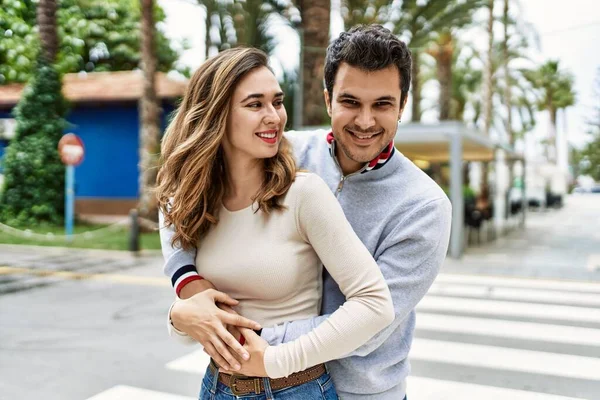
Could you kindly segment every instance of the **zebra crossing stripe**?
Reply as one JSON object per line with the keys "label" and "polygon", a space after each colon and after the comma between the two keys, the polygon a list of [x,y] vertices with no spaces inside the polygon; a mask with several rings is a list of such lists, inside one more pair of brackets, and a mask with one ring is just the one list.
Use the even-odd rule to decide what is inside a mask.
{"label": "zebra crossing stripe", "polygon": [[434,283],[427,294],[432,295],[440,295],[466,297],[476,297],[500,300],[517,300],[529,302],[538,302],[559,303],[563,305],[574,305],[592,307],[600,307],[600,294],[588,293],[576,293],[567,291],[549,290],[530,290],[522,288],[493,287],[487,286],[479,286],[449,283]]}
{"label": "zebra crossing stripe", "polygon": [[[443,340],[444,334],[472,335],[480,338],[498,338],[549,343],[553,345],[574,345],[600,347],[600,285],[575,282],[442,274],[417,308],[417,331],[409,356],[410,360],[428,362],[457,368],[476,368],[496,374],[511,373],[523,373],[524,377],[538,375],[560,379],[578,379],[596,382],[600,380],[600,359],[585,356]],[[515,389],[410,375],[408,379],[408,398],[423,400],[485,399],[490,400],[577,400],[576,398]],[[87,400],[190,400],[193,398],[127,386],[116,386]],[[165,366],[171,370],[203,376],[210,358],[200,349],[170,362]],[[418,337],[423,331],[436,332],[441,340]],[[587,323],[590,327],[560,325],[559,323],[575,325]],[[456,380],[463,379],[457,374]],[[523,319],[540,321],[522,321]]]}
{"label": "zebra crossing stripe", "polygon": [[452,342],[418,338],[413,340],[412,348],[409,355],[409,359],[469,366],[522,372],[528,373],[549,375],[596,381],[600,380],[600,359],[588,357],[500,347]]}
{"label": "zebra crossing stripe", "polygon": [[408,378],[407,391],[411,399],[426,400],[445,400],[468,399],[504,400],[579,400],[575,398],[511,389],[486,386],[460,382],[446,381],[412,376]]}
{"label": "zebra crossing stripe", "polygon": [[[408,377],[408,391],[412,398],[423,400],[454,400],[458,398],[466,399],[479,398],[489,400],[579,400],[575,398],[510,389],[485,386],[467,383],[447,381],[417,377]],[[127,386],[119,385],[91,397],[86,400],[194,400],[195,398]]]}
{"label": "zebra crossing stripe", "polygon": [[123,385],[119,385],[112,388],[87,399],[88,400],[194,400],[194,397],[190,397],[177,395],[161,392],[144,389]]}
{"label": "zebra crossing stripe", "polygon": [[532,340],[544,342],[593,346],[600,346],[600,329],[567,326],[505,320],[489,319],[425,313],[418,312],[415,325],[419,329],[442,332],[468,334],[507,338],[522,340]]}
{"label": "zebra crossing stripe", "polygon": [[594,308],[541,304],[507,301],[487,300],[460,298],[436,296],[426,296],[417,307],[417,311],[444,312],[458,312],[470,314],[476,313],[488,316],[505,316],[535,318],[557,321],[586,322],[600,323],[600,309]]}
{"label": "zebra crossing stripe", "polygon": [[594,293],[600,294],[600,283],[583,282],[560,280],[550,280],[533,278],[531,279],[508,277],[456,274],[439,274],[435,281],[437,283],[452,283],[471,284],[491,286],[501,286],[516,287],[528,289],[545,289],[552,290]]}

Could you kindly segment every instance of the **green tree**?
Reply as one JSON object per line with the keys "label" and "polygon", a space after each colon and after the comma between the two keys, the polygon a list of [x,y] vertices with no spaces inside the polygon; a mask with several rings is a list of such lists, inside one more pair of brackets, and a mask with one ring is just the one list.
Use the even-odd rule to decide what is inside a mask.
{"label": "green tree", "polygon": [[589,128],[588,132],[592,139],[579,154],[579,159],[580,173],[592,176],[595,181],[600,182],[600,68],[598,68],[594,89],[594,95],[596,104],[593,108],[592,113],[592,117],[586,122]]}
{"label": "green tree", "polygon": [[[56,67],[60,74],[83,71],[108,71],[131,70],[137,67],[140,61],[140,9],[137,0],[62,0],[58,3],[57,16],[59,49],[56,60]],[[35,65],[36,54],[39,48],[35,14],[36,2],[29,1],[4,0],[0,14],[0,83],[25,82],[30,78]],[[157,46],[158,70],[165,72],[173,69],[178,55],[162,31],[158,29],[156,42]],[[154,6],[154,15],[156,22],[162,22],[166,17],[160,7]]]}
{"label": "green tree", "polygon": [[451,104],[452,100],[451,96],[453,87],[453,65],[455,44],[455,40],[450,29],[445,29],[438,33],[436,39],[425,52],[436,60],[436,76],[439,83],[439,120],[443,121],[451,119]]}
{"label": "green tree", "polygon": [[538,108],[542,111],[548,111],[550,120],[550,130],[546,142],[546,158],[550,161],[556,161],[556,123],[558,110],[566,108],[575,103],[574,78],[569,72],[563,71],[560,67],[558,60],[550,60],[535,70],[527,72],[526,76],[538,93]]}
{"label": "green tree", "polygon": [[57,54],[56,0],[41,0],[38,5],[37,14],[41,45],[33,81],[27,86],[21,99],[14,111],[17,124],[14,138],[7,150],[4,163],[5,180],[0,199],[0,219],[11,224],[33,225],[40,222],[60,223],[64,210],[64,167],[59,158],[57,146],[66,125],[65,117],[68,105],[62,95],[60,76],[52,64]]}
{"label": "green tree", "polygon": [[211,47],[222,50],[240,45],[245,45],[258,48],[270,54],[273,50],[275,43],[269,31],[269,24],[274,17],[281,16],[289,23],[290,11],[295,8],[290,2],[279,0],[254,1],[250,0],[197,0],[205,12],[206,35],[205,42],[206,56],[209,56]]}
{"label": "green tree", "polygon": [[393,0],[342,0],[341,5],[341,11],[344,22],[345,29],[349,29],[353,26],[360,24],[371,24],[375,23],[384,24],[388,21],[391,5],[392,7]]}
{"label": "green tree", "polygon": [[141,123],[139,133],[139,141],[140,145],[139,152],[140,159],[139,168],[139,208],[141,216],[158,222],[158,203],[153,193],[156,183],[158,160],[160,149],[159,143],[161,131],[160,120],[161,108],[156,92],[156,72],[158,60],[156,54],[156,30],[153,11],[154,7],[154,0],[140,0],[141,16],[141,34],[139,39],[141,43],[141,68],[143,72],[143,93],[139,103]]}
{"label": "green tree", "polygon": [[482,82],[482,71],[474,65],[479,61],[477,54],[467,47],[457,43],[457,48],[454,52],[454,57],[452,69],[452,80],[450,102],[449,119],[461,121],[465,121],[465,111],[470,103],[475,108],[474,102],[477,101],[477,93],[480,91]]}
{"label": "green tree", "polygon": [[584,149],[580,152],[580,173],[586,175],[590,175],[596,182],[600,182],[600,135],[596,135],[594,139],[586,145]]}
{"label": "green tree", "polygon": [[329,0],[295,0],[300,11],[301,21],[298,28],[301,36],[302,55],[300,68],[302,72],[302,99],[303,109],[301,125],[310,126],[321,125],[327,120],[323,93],[323,78],[326,49],[329,43],[330,19],[330,13],[331,5]]}
{"label": "green tree", "polygon": [[36,76],[24,92],[23,97],[15,109],[14,114],[17,122],[15,136],[8,147],[4,159],[4,185],[0,195],[0,220],[12,225],[26,225],[30,226],[42,221],[58,224],[62,221],[64,210],[64,167],[59,158],[57,146],[66,126],[65,118],[67,106],[62,96],[59,76],[55,69],[41,57],[36,68]]}
{"label": "green tree", "polygon": [[[418,122],[421,118],[421,92],[422,88],[421,73],[421,56],[437,38],[444,47],[440,53],[440,61],[451,62],[452,56],[448,57],[447,53],[454,46],[448,46],[447,33],[450,28],[454,31],[473,23],[473,14],[483,6],[483,0],[451,0],[447,1],[429,0],[405,0],[400,3],[394,2],[390,9],[391,21],[394,26],[394,32],[406,39],[407,44],[411,51],[413,60],[412,71],[412,120]],[[452,70],[447,64],[442,64],[440,68],[445,72]],[[451,84],[451,79],[446,79],[447,84]]]}

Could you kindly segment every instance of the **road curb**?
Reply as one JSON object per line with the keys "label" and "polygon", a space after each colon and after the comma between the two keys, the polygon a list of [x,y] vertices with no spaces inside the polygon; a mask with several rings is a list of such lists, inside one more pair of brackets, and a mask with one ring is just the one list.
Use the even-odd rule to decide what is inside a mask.
{"label": "road curb", "polygon": [[40,254],[53,254],[69,252],[70,253],[80,253],[92,255],[101,255],[101,254],[124,257],[145,257],[162,256],[161,250],[144,249],[138,252],[133,252],[125,250],[94,249],[82,248],[78,248],[55,246],[23,245],[13,244],[0,244],[0,253],[5,250],[34,251]]}

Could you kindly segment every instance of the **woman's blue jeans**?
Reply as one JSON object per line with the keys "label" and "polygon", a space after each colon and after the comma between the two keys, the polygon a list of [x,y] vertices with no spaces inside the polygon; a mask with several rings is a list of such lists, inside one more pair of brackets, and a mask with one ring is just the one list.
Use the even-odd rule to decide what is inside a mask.
{"label": "woman's blue jeans", "polygon": [[263,382],[266,391],[260,394],[250,394],[241,396],[237,396],[232,393],[231,389],[218,381],[218,372],[214,372],[207,368],[202,384],[201,390],[199,396],[199,400],[234,400],[238,399],[249,400],[308,400],[312,399],[331,400],[338,400],[338,396],[334,385],[328,372],[318,378],[309,382],[296,386],[275,391],[271,390],[269,380],[265,378]]}

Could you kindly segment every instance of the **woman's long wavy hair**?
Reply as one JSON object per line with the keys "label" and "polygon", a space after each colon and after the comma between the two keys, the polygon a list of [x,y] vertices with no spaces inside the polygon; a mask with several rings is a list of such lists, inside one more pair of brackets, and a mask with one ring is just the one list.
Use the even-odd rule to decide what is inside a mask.
{"label": "woman's long wavy hair", "polygon": [[[175,233],[171,244],[187,249],[194,247],[198,242],[218,220],[218,214],[225,191],[225,168],[222,142],[226,132],[231,100],[238,83],[246,74],[260,67],[268,67],[268,58],[264,52],[253,48],[234,48],[222,52],[205,62],[194,74],[189,83],[184,98],[167,130],[162,142],[160,166],[157,179],[157,196],[160,209],[164,216],[165,226],[174,225]],[[295,179],[296,167],[289,142],[282,137],[278,153],[273,157],[264,160],[264,179],[261,187],[253,199],[258,205],[258,209],[266,213],[284,208],[280,201]]]}

